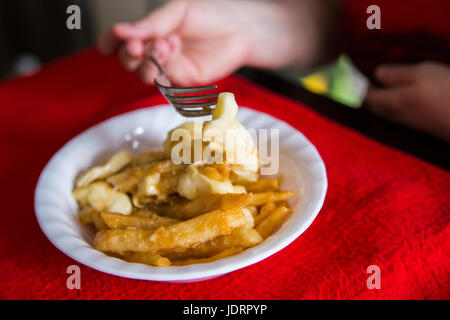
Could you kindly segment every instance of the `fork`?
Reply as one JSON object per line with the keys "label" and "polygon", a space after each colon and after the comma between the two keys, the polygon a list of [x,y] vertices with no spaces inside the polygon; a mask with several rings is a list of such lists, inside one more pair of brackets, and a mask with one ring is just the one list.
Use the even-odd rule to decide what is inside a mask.
{"label": "fork", "polygon": [[216,105],[219,93],[215,93],[194,95],[189,95],[193,93],[198,93],[215,89],[219,86],[213,85],[187,87],[176,87],[172,86],[162,67],[154,57],[148,54],[148,59],[156,66],[159,72],[159,76],[153,80],[155,84],[166,99],[176,110],[177,112],[186,117],[197,117],[211,115],[212,107]]}

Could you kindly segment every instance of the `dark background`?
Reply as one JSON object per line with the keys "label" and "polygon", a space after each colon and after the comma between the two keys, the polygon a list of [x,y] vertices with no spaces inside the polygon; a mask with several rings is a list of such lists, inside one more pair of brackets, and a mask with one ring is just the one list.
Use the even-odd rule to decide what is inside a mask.
{"label": "dark background", "polygon": [[[45,63],[60,57],[94,45],[97,37],[114,23],[121,21],[131,21],[141,17],[163,2],[163,0],[12,0],[0,1],[0,79],[30,72]],[[66,12],[69,5],[78,5],[81,10],[81,30],[69,30],[66,26],[66,21],[69,16]]]}
{"label": "dark background", "polygon": [[[114,23],[122,21],[132,21],[140,18],[165,1],[163,0],[13,0],[15,1],[0,1],[0,81],[19,75],[29,74],[37,70],[44,64],[50,61],[94,45],[98,36],[105,31]],[[448,144],[421,132],[393,123],[369,113],[364,109],[351,109],[325,97],[313,94],[295,83],[287,81],[274,73],[245,68],[237,72],[242,76],[302,103],[323,115],[354,129],[378,141],[416,156],[446,169],[450,169],[450,155]],[[66,26],[66,21],[69,16],[66,12],[68,5],[78,5],[81,10],[81,30],[69,30]],[[416,48],[418,38],[414,35],[412,42]],[[397,44],[398,38],[390,42]],[[431,50],[443,54],[442,50]],[[373,56],[370,60],[375,61]]]}

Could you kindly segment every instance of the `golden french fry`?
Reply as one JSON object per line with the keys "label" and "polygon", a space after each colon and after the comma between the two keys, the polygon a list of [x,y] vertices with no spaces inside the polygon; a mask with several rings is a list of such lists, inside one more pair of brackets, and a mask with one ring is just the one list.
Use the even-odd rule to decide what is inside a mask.
{"label": "golden french fry", "polygon": [[166,160],[167,156],[166,152],[162,151],[152,151],[148,152],[142,153],[136,156],[132,161],[131,165],[134,166],[140,166],[148,164],[157,161]]}
{"label": "golden french fry", "polygon": [[250,205],[257,206],[262,205],[269,202],[276,202],[286,200],[292,197],[296,194],[294,191],[280,191],[278,192],[270,192],[254,193],[252,194],[250,202],[247,204]]}
{"label": "golden french fry", "polygon": [[154,231],[150,230],[136,229],[117,229],[105,230],[98,232],[95,238],[94,245],[98,250],[106,252],[116,252],[120,253],[128,251],[154,253],[160,250],[184,250],[208,241],[218,236],[231,233],[233,230],[244,226],[248,223],[246,215],[241,208],[226,210],[217,210],[204,214],[192,219],[167,226],[160,227]]}
{"label": "golden french fry", "polygon": [[131,253],[126,255],[125,256],[125,260],[131,262],[140,263],[149,265],[154,266],[167,266],[171,265],[171,261],[167,258],[156,254],[140,253]]}
{"label": "golden french fry", "polygon": [[255,228],[258,233],[265,239],[273,233],[278,226],[282,224],[289,214],[291,214],[292,210],[286,207],[282,206],[276,208],[267,218],[261,221],[259,225]]}
{"label": "golden french fry", "polygon": [[146,252],[150,251],[149,238],[154,231],[153,230],[135,229],[111,229],[107,230],[103,230],[97,233],[94,240],[94,248],[104,252],[110,252],[124,254],[129,251],[138,252]]}
{"label": "golden french fry", "polygon": [[131,228],[153,230],[161,226],[170,225],[179,222],[179,220],[166,217],[162,217],[155,214],[151,216],[146,217],[138,215],[125,215],[107,212],[102,212],[101,216],[108,227],[114,229],[122,229]]}
{"label": "golden french fry", "polygon": [[124,167],[130,163],[132,159],[132,154],[128,151],[123,150],[118,152],[106,161],[104,165],[97,166],[92,168],[80,176],[75,183],[76,187],[84,187],[88,185],[92,182],[96,180],[103,179],[119,171]]}
{"label": "golden french fry", "polygon": [[205,243],[203,243],[193,248],[180,252],[170,252],[164,255],[171,260],[182,260],[194,258],[205,258],[210,257],[224,250],[234,247],[250,248],[262,242],[263,238],[255,229],[241,228],[233,231],[230,235],[219,236]]}
{"label": "golden french fry", "polygon": [[181,266],[186,265],[211,262],[216,260],[234,255],[243,251],[243,248],[235,247],[231,248],[229,248],[217,254],[207,258],[192,258],[190,259],[173,261],[173,265]]}
{"label": "golden french fry", "polygon": [[268,203],[264,205],[261,209],[259,214],[256,216],[254,220],[255,226],[259,225],[260,222],[266,218],[269,214],[275,210],[276,206],[274,202],[268,202]]}
{"label": "golden french fry", "polygon": [[220,181],[227,181],[230,173],[230,167],[227,165],[214,164],[216,165],[208,166],[208,165],[200,167],[197,168],[200,174],[201,174],[213,180]]}
{"label": "golden french fry", "polygon": [[90,224],[94,223],[91,212],[92,208],[88,207],[84,207],[78,214],[78,217],[79,221],[83,224]]}
{"label": "golden french fry", "polygon": [[78,217],[81,223],[86,224],[93,224],[95,227],[97,231],[105,229],[108,229],[108,227],[101,217],[100,212],[90,207],[84,207],[79,213]]}
{"label": "golden french fry", "polygon": [[248,193],[249,192],[259,192],[278,191],[279,189],[278,184],[278,180],[274,179],[260,179],[260,180],[253,182],[248,183],[244,185]]}
{"label": "golden french fry", "polygon": [[184,220],[189,219],[210,211],[217,210],[225,210],[238,207],[246,206],[250,200],[252,194],[233,194],[216,194],[200,197],[194,200],[172,205],[160,206],[150,206],[150,208],[157,212],[157,213]]}
{"label": "golden french fry", "polygon": [[150,218],[157,214],[155,211],[145,209],[141,209],[136,211],[132,214],[134,215],[142,217],[145,217]]}
{"label": "golden french fry", "polygon": [[137,182],[130,178],[134,168],[130,167],[131,168],[126,168],[120,172],[117,173],[106,178],[106,181],[110,184],[115,187],[116,190],[126,192],[129,190],[132,190],[133,186],[132,183],[136,183],[137,185]]}
{"label": "golden french fry", "polygon": [[95,226],[98,231],[106,229],[108,229],[108,227],[104,221],[99,211],[92,209],[91,208],[90,212],[93,222]]}
{"label": "golden french fry", "polygon": [[110,176],[106,180],[107,182],[112,184],[117,191],[124,192],[134,192],[138,185],[141,180],[148,176],[152,176],[169,172],[180,170],[185,167],[181,165],[176,165],[170,160],[163,160],[161,161],[157,161],[144,165],[136,167],[129,168],[115,175]]}
{"label": "golden french fry", "polygon": [[212,167],[214,167],[221,176],[223,181],[229,179],[230,171],[231,173],[231,168],[229,164],[213,164]]}

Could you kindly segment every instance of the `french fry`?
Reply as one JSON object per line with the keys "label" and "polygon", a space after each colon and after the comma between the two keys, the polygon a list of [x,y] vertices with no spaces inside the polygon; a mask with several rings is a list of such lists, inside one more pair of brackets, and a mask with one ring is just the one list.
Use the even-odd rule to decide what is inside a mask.
{"label": "french fry", "polygon": [[210,262],[227,257],[234,255],[243,251],[243,248],[235,247],[231,248],[229,248],[217,254],[207,258],[197,258],[199,259],[194,258],[183,260],[181,260],[173,261],[173,265],[180,266],[181,266],[200,263],[205,263]]}
{"label": "french fry", "polygon": [[90,224],[94,223],[91,212],[92,208],[88,207],[85,207],[79,212],[78,217],[79,221],[83,224]]}
{"label": "french fry", "polygon": [[167,266],[171,265],[171,261],[167,258],[156,254],[140,253],[131,253],[126,255],[125,256],[125,260],[131,262],[140,263],[149,265],[154,266]]}
{"label": "french fry", "polygon": [[263,206],[260,211],[260,212],[254,219],[255,226],[259,225],[260,222],[266,218],[269,214],[275,210],[276,206],[274,202],[269,202]]}
{"label": "french fry", "polygon": [[129,168],[115,175],[110,176],[105,180],[109,183],[112,184],[117,191],[124,192],[134,192],[138,185],[141,180],[150,175],[159,174],[180,170],[185,167],[181,165],[175,165],[172,161],[168,160],[163,160],[161,161],[156,161],[142,166]]}
{"label": "french fry", "polygon": [[141,209],[136,211],[132,214],[134,215],[142,217],[145,217],[150,218],[157,214],[155,211],[145,209]]}
{"label": "french fry", "polygon": [[160,250],[178,250],[182,251],[208,241],[218,236],[231,233],[233,230],[247,225],[247,219],[246,215],[241,208],[226,210],[217,210],[204,214],[192,219],[167,226],[160,227],[154,231],[150,230],[136,229],[118,229],[104,230],[97,233],[94,243],[94,247],[103,252],[114,252],[121,253],[129,251],[138,252],[156,253]]}
{"label": "french fry", "polygon": [[170,225],[179,222],[179,220],[166,217],[162,217],[155,214],[151,216],[146,217],[138,215],[126,215],[118,214],[107,212],[102,212],[101,216],[108,227],[114,229],[124,229],[131,228],[152,230],[156,229],[161,226]]}
{"label": "french fry", "polygon": [[219,173],[222,177],[223,181],[229,179],[229,174],[230,176],[231,169],[230,165],[226,164],[213,164],[212,167],[214,167]]}
{"label": "french fry", "polygon": [[150,251],[152,247],[149,243],[149,238],[154,231],[153,230],[135,229],[110,229],[108,230],[103,230],[97,233],[94,240],[94,248],[103,252],[107,252],[118,253],[124,255],[127,251],[140,252],[146,252]]}
{"label": "french fry", "polygon": [[251,197],[251,199],[248,205],[259,206],[269,202],[276,202],[286,200],[292,197],[296,194],[294,191],[280,191],[278,192],[271,192],[253,193]]}
{"label": "french fry", "polygon": [[228,165],[222,164],[215,164],[211,166],[206,165],[206,166],[199,167],[197,168],[200,174],[204,175],[209,178],[213,180],[220,181],[227,181],[229,177],[230,172],[230,168]]}
{"label": "french fry", "polygon": [[173,205],[159,206],[150,206],[150,208],[157,212],[157,213],[184,220],[189,219],[210,211],[217,210],[225,210],[238,207],[246,206],[250,200],[252,194],[233,194],[214,194],[197,198],[197,199]]}
{"label": "french fry", "polygon": [[167,157],[166,152],[162,151],[152,151],[148,152],[145,152],[138,155],[133,159],[131,165],[134,166],[140,166],[148,164],[157,161],[159,161],[167,159]]}
{"label": "french fry", "polygon": [[164,255],[172,261],[177,260],[182,260],[196,258],[205,258],[210,257],[224,250],[234,247],[250,248],[262,242],[263,238],[261,236],[256,230],[252,229],[241,228],[234,231],[228,235],[219,236],[205,243],[203,243],[193,248],[180,252],[171,252]]}
{"label": "french fry", "polygon": [[273,211],[269,216],[260,222],[258,226],[254,229],[265,239],[271,235],[280,224],[282,224],[289,214],[291,214],[292,210],[284,206],[280,206]]}
{"label": "french fry", "polygon": [[93,224],[97,230],[97,231],[105,229],[108,229],[108,225],[106,224],[101,216],[100,212],[90,207],[85,207],[79,214],[79,220],[84,224]]}
{"label": "french fry", "polygon": [[[159,208],[161,206],[171,206],[182,203],[186,201],[186,199],[179,196],[175,194],[170,195],[152,196],[140,196],[135,193],[132,197],[132,202],[135,207],[141,209],[145,207],[150,208],[155,211],[155,208]],[[161,213],[159,210],[157,213]]]}
{"label": "french fry", "polygon": [[101,216],[100,212],[96,210],[92,209],[90,212],[95,226],[97,230],[98,231],[108,229],[108,227]]}
{"label": "french fry", "polygon": [[278,180],[274,179],[260,179],[260,180],[253,182],[248,183],[244,185],[248,193],[249,192],[259,192],[278,191],[279,189],[278,184]]}
{"label": "french fry", "polygon": [[117,173],[106,178],[106,182],[107,182],[113,186],[114,186],[116,190],[126,192],[133,189],[134,185],[133,184],[138,182],[133,179],[131,179],[131,174],[135,168],[129,167]]}

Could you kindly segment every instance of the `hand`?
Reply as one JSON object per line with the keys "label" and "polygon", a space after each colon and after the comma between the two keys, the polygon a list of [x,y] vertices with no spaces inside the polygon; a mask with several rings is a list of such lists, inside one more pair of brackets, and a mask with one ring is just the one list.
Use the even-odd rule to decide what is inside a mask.
{"label": "hand", "polygon": [[121,62],[127,70],[137,72],[144,82],[151,83],[157,73],[155,66],[145,58],[145,52],[152,54],[162,65],[172,82],[182,85],[209,82],[227,75],[243,65],[249,65],[268,68],[282,67],[300,61],[300,64],[307,65],[317,56],[314,49],[318,38],[310,25],[314,15],[322,12],[322,6],[318,10],[317,0],[297,1],[286,0],[274,1],[228,1],[224,0],[208,1],[171,1],[151,13],[142,19],[133,23],[122,23],[114,25],[112,29],[99,39],[99,50],[105,54],[118,53]]}
{"label": "hand", "polygon": [[369,88],[368,94],[366,100],[368,107],[374,112],[382,115],[396,121],[429,133],[445,140],[450,141],[450,68],[446,65],[438,63],[426,62],[413,65],[387,65],[381,66],[376,69],[375,76],[386,88]]}

